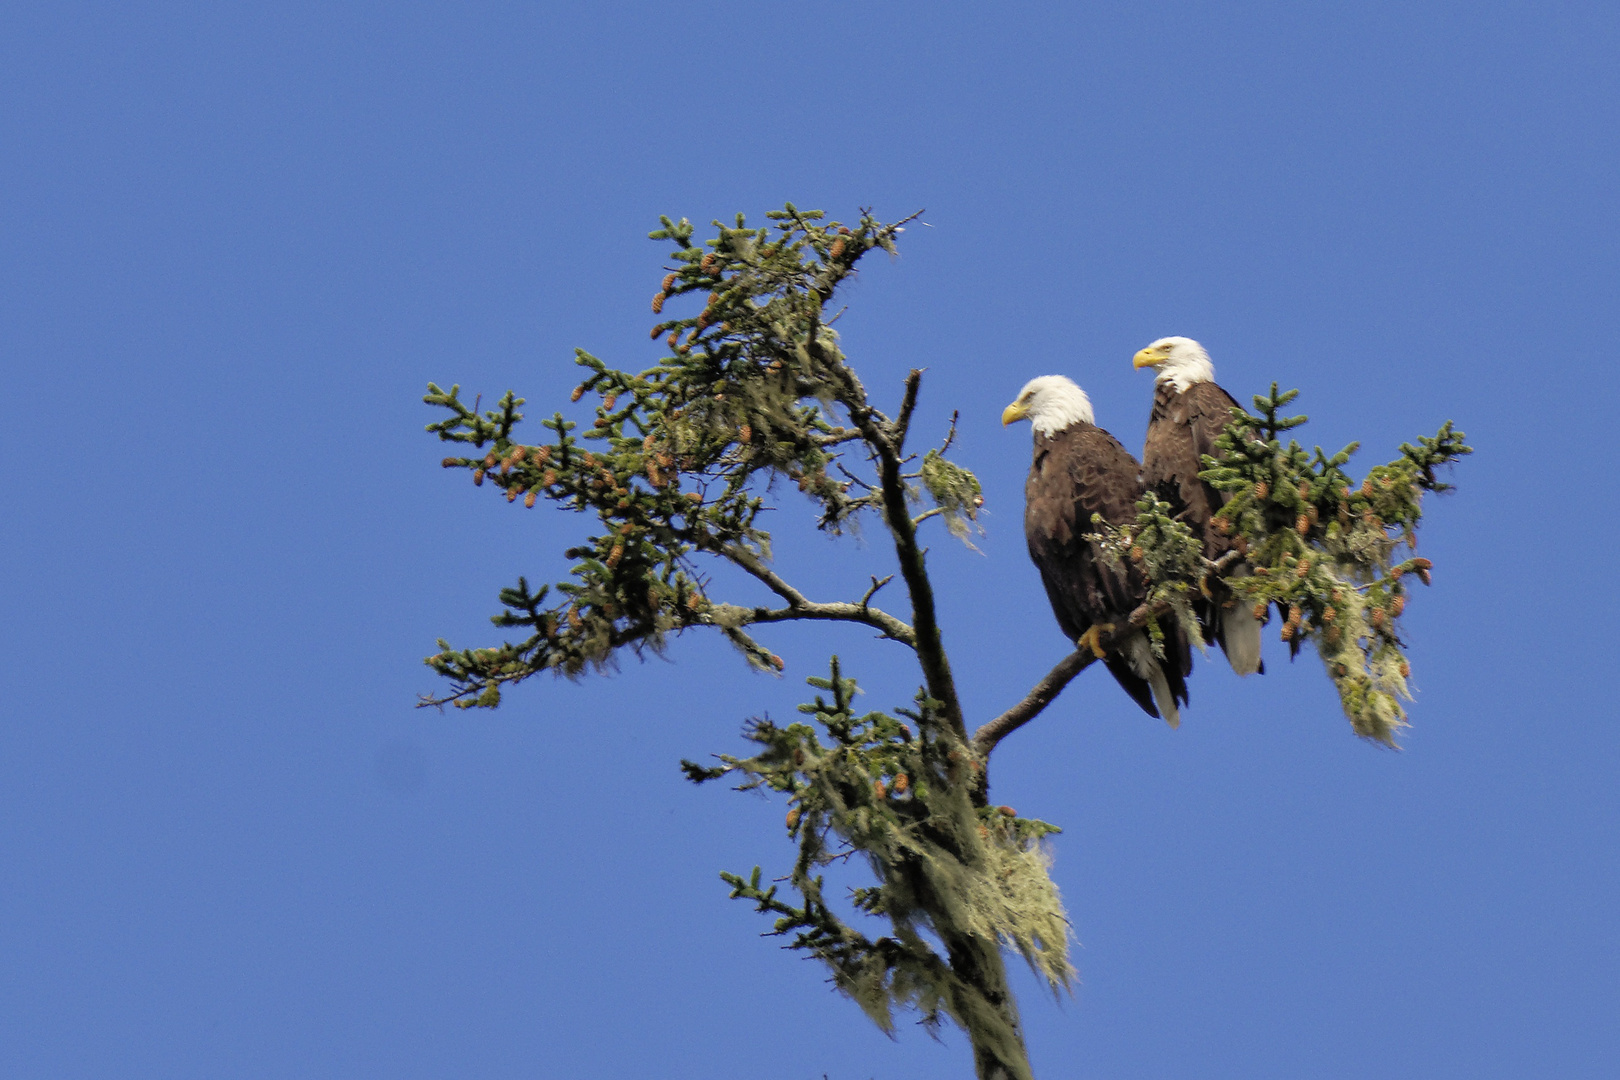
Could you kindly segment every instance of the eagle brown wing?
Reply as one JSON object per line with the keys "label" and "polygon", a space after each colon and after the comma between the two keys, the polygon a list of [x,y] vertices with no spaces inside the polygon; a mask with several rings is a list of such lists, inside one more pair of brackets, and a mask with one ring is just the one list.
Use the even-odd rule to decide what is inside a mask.
{"label": "eagle brown wing", "polygon": [[[1171,383],[1158,383],[1144,447],[1143,476],[1146,487],[1171,504],[1173,512],[1186,522],[1202,542],[1205,559],[1218,559],[1232,548],[1233,539],[1210,528],[1212,515],[1231,497],[1199,478],[1203,455],[1216,456],[1216,442],[1230,421],[1237,402],[1217,384],[1208,381],[1191,384],[1185,391],[1177,391]],[[1229,655],[1226,622],[1220,611],[1231,601],[1230,591],[1218,583],[1210,584],[1212,599],[1194,598],[1193,607],[1207,639],[1213,637]],[[1257,660],[1255,670],[1264,672],[1264,665]]]}
{"label": "eagle brown wing", "polygon": [[1227,496],[1199,478],[1203,455],[1216,455],[1215,443],[1231,419],[1231,410],[1238,405],[1220,386],[1208,381],[1195,383],[1179,393],[1169,382],[1157,384],[1143,455],[1144,485],[1169,502],[1203,541],[1205,558],[1217,558],[1228,550],[1232,541],[1209,528],[1210,517],[1225,503]]}
{"label": "eagle brown wing", "polygon": [[[1026,484],[1025,532],[1030,555],[1039,571],[1058,624],[1071,643],[1096,623],[1122,623],[1145,597],[1145,583],[1133,569],[1111,564],[1085,535],[1099,531],[1091,519],[1095,513],[1114,525],[1133,521],[1143,488],[1140,467],[1132,455],[1109,433],[1091,424],[1077,423],[1050,436],[1036,434],[1032,464]],[[1191,669],[1190,647],[1178,629],[1168,636],[1165,672],[1178,701],[1186,699],[1185,676]],[[1158,716],[1149,684],[1134,673],[1122,659],[1110,653],[1104,662],[1120,685],[1149,715]]]}

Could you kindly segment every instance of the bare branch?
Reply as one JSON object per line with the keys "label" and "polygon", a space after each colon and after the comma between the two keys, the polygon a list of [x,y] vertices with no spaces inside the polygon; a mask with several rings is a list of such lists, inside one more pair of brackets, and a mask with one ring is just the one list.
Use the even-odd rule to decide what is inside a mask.
{"label": "bare branch", "polygon": [[[929,695],[941,704],[941,713],[959,738],[967,739],[964,719],[938,622],[934,594],[908,508],[900,447],[891,434],[897,427],[885,423],[867,401],[858,379],[835,351],[828,351],[812,334],[809,346],[836,380],[835,394],[878,459],[883,514],[890,528],[901,573],[912,602],[914,640]],[[914,403],[922,372],[915,368],[906,379],[907,395]]]}
{"label": "bare branch", "polygon": [[804,596],[772,570],[754,553],[741,545],[729,544],[716,548],[716,552],[762,582],[791,606],[803,605],[809,602]]}
{"label": "bare branch", "polygon": [[726,604],[714,604],[708,613],[697,617],[694,622],[722,627],[795,621],[844,621],[864,624],[879,630],[882,636],[915,648],[915,632],[902,621],[883,611],[864,604],[844,602],[822,603],[808,602],[778,609],[762,607],[749,608]]}
{"label": "bare branch", "polygon": [[877,588],[870,589],[859,604],[845,602],[821,603],[811,601],[772,570],[750,551],[738,545],[727,545],[719,553],[759,580],[787,602],[787,607],[779,609],[760,607],[736,609],[748,613],[742,622],[778,622],[798,619],[859,622],[879,629],[885,636],[916,648],[916,640],[913,628],[894,616],[868,605]]}
{"label": "bare branch", "polygon": [[957,426],[959,418],[959,410],[953,410],[947,436],[939,449],[939,453],[943,454],[947,452],[955,440],[957,433]]}
{"label": "bare branch", "polygon": [[811,433],[810,440],[817,446],[823,448],[860,440],[862,436],[858,430],[839,428],[829,433]]}
{"label": "bare branch", "polygon": [[859,604],[863,607],[867,606],[871,598],[883,587],[889,583],[893,578],[892,574],[879,579],[874,575],[871,577],[872,584],[863,597]]}
{"label": "bare branch", "polygon": [[876,490],[873,486],[865,480],[849,470],[840,463],[838,463],[834,466],[851,482],[866,490],[871,491]]}
{"label": "bare branch", "polygon": [[1070,654],[1061,661],[1017,704],[993,720],[980,727],[973,736],[972,747],[981,758],[987,758],[1001,740],[1040,714],[1076,676],[1095,660],[1095,655],[1089,650],[1083,649]]}
{"label": "bare branch", "polygon": [[894,448],[897,453],[902,451],[917,401],[921,378],[924,369],[913,369],[906,378],[904,395],[898,416],[893,425],[894,437]]}

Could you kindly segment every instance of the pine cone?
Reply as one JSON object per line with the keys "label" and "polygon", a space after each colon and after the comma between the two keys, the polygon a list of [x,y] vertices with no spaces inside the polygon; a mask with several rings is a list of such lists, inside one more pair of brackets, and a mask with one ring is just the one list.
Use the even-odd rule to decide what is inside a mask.
{"label": "pine cone", "polygon": [[874,784],[874,793],[879,800],[884,800],[887,796],[887,790],[882,779],[880,777]]}
{"label": "pine cone", "polygon": [[902,773],[895,777],[893,788],[896,795],[904,795],[909,789],[909,779],[906,774]]}
{"label": "pine cone", "polygon": [[663,292],[659,292],[654,297],[651,304],[651,309],[654,314],[661,314],[667,295]]}
{"label": "pine cone", "polygon": [[586,388],[584,384],[580,384],[571,392],[570,399],[571,402],[578,402],[585,392]]}
{"label": "pine cone", "polygon": [[473,480],[476,486],[481,486],[484,480],[485,472],[483,469],[476,469],[473,474]]}
{"label": "pine cone", "polygon": [[536,503],[537,496],[535,491],[531,489],[524,497],[524,504],[526,508],[533,508]]}
{"label": "pine cone", "polygon": [[840,259],[844,253],[846,245],[844,238],[839,238],[834,242],[829,251],[829,258],[833,260]]}
{"label": "pine cone", "polygon": [[1254,498],[1259,501],[1264,501],[1269,498],[1270,490],[1268,482],[1262,480],[1254,485]]}
{"label": "pine cone", "polygon": [[1310,517],[1306,514],[1300,514],[1296,517],[1295,528],[1296,532],[1302,537],[1308,536],[1311,524]]}
{"label": "pine cone", "polygon": [[610,392],[604,399],[603,408],[608,411],[612,411],[616,404],[618,397],[617,392]]}
{"label": "pine cone", "polygon": [[795,828],[801,816],[801,812],[799,808],[792,808],[787,812],[785,820],[786,827],[791,831]]}

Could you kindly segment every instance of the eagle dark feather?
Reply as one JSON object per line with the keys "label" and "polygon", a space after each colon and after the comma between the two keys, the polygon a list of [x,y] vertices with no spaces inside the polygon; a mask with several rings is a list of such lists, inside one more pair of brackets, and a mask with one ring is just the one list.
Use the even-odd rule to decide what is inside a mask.
{"label": "eagle dark feather", "polygon": [[[1157,382],[1143,454],[1143,477],[1146,487],[1171,504],[1174,513],[1201,539],[1205,558],[1215,561],[1232,549],[1234,540],[1211,527],[1211,518],[1231,497],[1199,478],[1203,455],[1216,456],[1216,441],[1227,426],[1238,403],[1213,381],[1195,381],[1181,391],[1168,379]],[[1217,641],[1237,670],[1265,671],[1258,657],[1258,628],[1249,612],[1236,610],[1237,600],[1229,589],[1210,579],[1211,600],[1198,596],[1193,605],[1204,635]],[[1231,636],[1235,634],[1244,636],[1242,642]]]}
{"label": "eagle dark feather", "polygon": [[[1145,596],[1146,584],[1134,569],[1110,564],[1096,543],[1083,537],[1099,530],[1091,521],[1094,513],[1113,524],[1133,522],[1143,489],[1139,464],[1112,435],[1090,423],[1077,422],[1050,435],[1035,433],[1033,461],[1026,484],[1025,532],[1030,555],[1038,569],[1061,630],[1072,643],[1095,624],[1112,623],[1121,627]],[[1166,658],[1161,665],[1175,702],[1187,702],[1186,676],[1191,672],[1190,647],[1179,627],[1171,627],[1165,634]],[[1135,672],[1123,656],[1111,651],[1103,662],[1124,690],[1150,715],[1159,716],[1149,682]]]}

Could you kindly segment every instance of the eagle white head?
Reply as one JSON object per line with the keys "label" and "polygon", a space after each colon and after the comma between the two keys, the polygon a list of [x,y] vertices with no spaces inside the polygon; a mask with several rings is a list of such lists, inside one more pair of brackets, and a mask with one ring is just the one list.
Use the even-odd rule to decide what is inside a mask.
{"label": "eagle white head", "polygon": [[1003,426],[1018,420],[1029,419],[1035,432],[1048,437],[1078,422],[1094,423],[1094,413],[1088,397],[1078,385],[1068,378],[1060,375],[1047,375],[1030,380],[1022,389],[1013,403],[1007,406],[1002,415]]}
{"label": "eagle white head", "polygon": [[1150,367],[1156,369],[1156,382],[1171,382],[1179,393],[1196,383],[1214,381],[1214,371],[1208,353],[1197,341],[1184,337],[1172,336],[1159,339],[1135,354],[1133,366],[1137,368]]}

